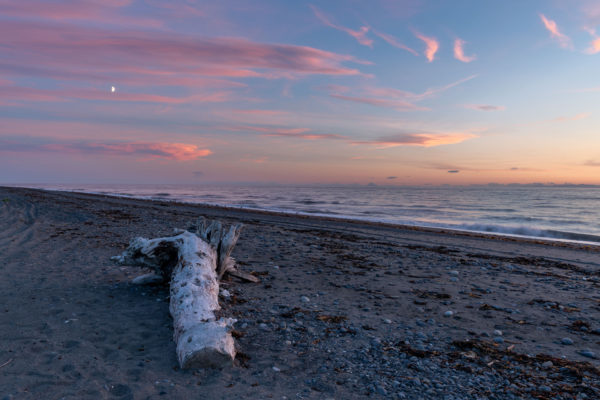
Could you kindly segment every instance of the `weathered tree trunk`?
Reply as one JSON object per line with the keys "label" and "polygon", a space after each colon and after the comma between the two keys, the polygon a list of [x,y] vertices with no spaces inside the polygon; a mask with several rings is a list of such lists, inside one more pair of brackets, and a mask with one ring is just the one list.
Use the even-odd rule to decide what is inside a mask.
{"label": "weathered tree trunk", "polygon": [[196,234],[185,231],[177,231],[175,236],[152,239],[137,238],[132,241],[126,251],[112,259],[121,264],[136,265],[152,268],[166,280],[170,280],[170,312],[173,318],[174,330],[174,340],[177,346],[177,355],[181,368],[221,367],[231,363],[235,356],[234,342],[230,333],[231,327],[235,320],[228,318],[216,319],[214,312],[220,308],[218,303],[219,287],[218,280],[224,273],[235,270],[235,261],[229,256],[241,232],[241,225],[232,226],[226,233],[217,220],[209,225],[201,218]]}

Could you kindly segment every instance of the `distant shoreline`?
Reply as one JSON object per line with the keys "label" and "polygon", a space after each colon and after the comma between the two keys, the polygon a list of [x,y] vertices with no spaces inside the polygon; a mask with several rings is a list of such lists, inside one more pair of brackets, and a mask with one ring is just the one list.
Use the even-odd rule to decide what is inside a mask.
{"label": "distant shoreline", "polygon": [[[16,186],[0,186],[0,188],[18,188],[63,193],[74,193],[83,195],[136,200],[148,202],[166,203],[176,205],[188,205],[227,211],[235,211],[277,216],[293,217],[303,219],[309,219],[381,227],[385,227],[436,233],[501,240],[546,244],[577,248],[595,247],[600,249],[600,237],[589,234],[554,231],[558,234],[568,235],[577,238],[572,239],[557,237],[540,236],[464,229],[456,228],[406,224],[383,221],[379,221],[353,216],[339,216],[290,210],[272,210],[242,206],[230,206],[222,204],[198,202],[187,202],[174,199],[148,198],[127,194],[105,193],[55,189],[45,189]],[[165,197],[169,193],[160,193]]]}

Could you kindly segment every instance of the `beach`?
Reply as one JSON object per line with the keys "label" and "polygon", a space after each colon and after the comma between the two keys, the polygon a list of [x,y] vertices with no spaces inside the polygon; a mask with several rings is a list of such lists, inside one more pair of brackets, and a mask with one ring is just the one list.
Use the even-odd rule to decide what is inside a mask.
{"label": "beach", "polygon": [[[169,202],[19,188],[0,187],[0,399],[31,399],[288,398],[444,398],[448,399],[505,398],[600,398],[600,247],[590,244],[487,235],[473,233]],[[221,298],[222,314],[237,319],[234,333],[238,354],[233,365],[222,370],[180,370],[177,363],[166,287],[133,285],[130,280],[149,271],[110,262],[137,236],[153,238],[172,234],[174,228],[192,229],[200,216],[245,225],[233,254],[241,269],[260,278],[258,285],[227,277],[220,285],[232,295]]]}

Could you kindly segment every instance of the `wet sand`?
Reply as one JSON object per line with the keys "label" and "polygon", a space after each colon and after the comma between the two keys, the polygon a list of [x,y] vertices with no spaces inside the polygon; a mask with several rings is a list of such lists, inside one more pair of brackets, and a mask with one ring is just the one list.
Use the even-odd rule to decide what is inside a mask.
{"label": "wet sand", "polygon": [[[237,210],[224,208],[17,188],[0,188],[0,399],[52,399],[267,398],[551,398],[600,398],[600,249],[596,246],[488,236],[455,232]],[[233,296],[222,300],[223,313],[238,319],[234,333],[239,353],[234,365],[223,370],[178,370],[168,307],[168,291],[162,286],[133,286],[131,279],[148,271],[114,265],[109,258],[120,253],[132,238],[167,236],[176,228],[190,228],[199,216],[246,224],[233,255],[243,270],[261,277],[259,285],[230,279],[221,283]]]}

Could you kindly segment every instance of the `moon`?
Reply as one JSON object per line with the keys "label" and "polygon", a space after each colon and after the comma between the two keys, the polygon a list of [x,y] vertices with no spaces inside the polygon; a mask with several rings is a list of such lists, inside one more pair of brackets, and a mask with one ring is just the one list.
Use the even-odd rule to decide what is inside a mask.
{"label": "moon", "polygon": [[116,90],[115,86],[111,86],[111,93],[114,93]]}

